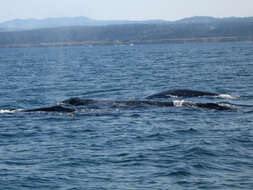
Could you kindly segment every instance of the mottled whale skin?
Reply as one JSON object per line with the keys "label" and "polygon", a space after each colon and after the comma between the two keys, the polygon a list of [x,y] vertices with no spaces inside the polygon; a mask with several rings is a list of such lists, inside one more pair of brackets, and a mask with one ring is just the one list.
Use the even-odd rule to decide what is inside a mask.
{"label": "mottled whale skin", "polygon": [[146,99],[162,98],[179,97],[193,97],[210,96],[217,96],[220,94],[208,92],[202,91],[193,90],[183,89],[176,89],[174,90],[168,90],[158,93],[151,95],[145,98],[148,98]]}

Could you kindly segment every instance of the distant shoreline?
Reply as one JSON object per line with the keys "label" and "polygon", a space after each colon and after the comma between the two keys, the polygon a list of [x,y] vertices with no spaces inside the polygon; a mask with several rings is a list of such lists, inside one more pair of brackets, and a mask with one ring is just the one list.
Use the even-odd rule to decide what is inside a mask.
{"label": "distant shoreline", "polygon": [[[253,17],[247,18],[230,18],[218,19],[206,17],[192,17],[194,18],[185,19],[175,22],[165,22],[157,21],[141,23],[116,24],[112,25],[88,26],[80,26],[82,25],[50,28],[41,28],[29,30],[13,31],[0,32],[0,47],[45,47],[68,46],[85,46],[108,45],[119,45],[142,44],[188,43],[193,42],[216,42],[239,41],[253,41]],[[35,27],[37,22],[30,25]]]}
{"label": "distant shoreline", "polygon": [[148,44],[163,44],[180,43],[209,42],[226,42],[247,41],[253,41],[253,40],[252,36],[228,36],[224,37],[223,36],[219,37],[209,37],[189,38],[180,38],[172,39],[174,38],[167,39],[147,40],[131,40],[122,42],[118,40],[114,41],[108,40],[93,41],[73,42],[49,42],[43,43],[45,42],[30,44],[32,43],[16,44],[12,44],[0,45],[0,48],[19,48],[40,47],[54,47],[75,46],[88,46],[109,45],[127,45]]}

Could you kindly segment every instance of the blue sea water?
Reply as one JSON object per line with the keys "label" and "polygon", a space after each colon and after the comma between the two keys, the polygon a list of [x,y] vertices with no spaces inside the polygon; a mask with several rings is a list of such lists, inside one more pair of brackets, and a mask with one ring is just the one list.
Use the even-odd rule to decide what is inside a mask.
{"label": "blue sea water", "polygon": [[[197,189],[249,189],[253,189],[253,42],[238,42],[234,43],[200,43],[121,46],[96,46],[29,48],[0,48],[0,189],[16,190],[41,189],[84,190],[111,189],[131,190],[138,189],[166,190]],[[220,99],[212,97],[184,98],[169,98],[168,101],[183,100],[198,102],[224,102],[236,105],[239,108],[235,111],[222,111],[183,107],[145,107],[89,109],[71,114],[12,111],[10,110],[29,109],[55,105],[56,102],[73,97],[89,98],[101,100],[141,100],[150,95],[167,89],[188,89],[208,91],[223,94],[230,94],[235,99]]]}

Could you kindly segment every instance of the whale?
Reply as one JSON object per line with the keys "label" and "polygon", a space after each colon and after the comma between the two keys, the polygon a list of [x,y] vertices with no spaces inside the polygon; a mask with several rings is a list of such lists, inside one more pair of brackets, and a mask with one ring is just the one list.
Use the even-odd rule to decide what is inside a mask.
{"label": "whale", "polygon": [[232,106],[233,105],[227,104],[227,105],[223,103],[204,103],[188,102],[184,102],[183,101],[182,106],[186,106],[200,108],[206,109],[217,110],[223,111],[228,110],[237,110],[237,108]]}
{"label": "whale", "polygon": [[[0,110],[0,113],[4,113],[27,112],[50,112],[67,113],[71,113],[81,111],[85,108],[84,110],[88,111],[89,109],[91,110],[98,109],[104,109],[106,105],[107,107],[108,108],[124,108],[145,106],[164,107],[188,107],[205,109],[214,110],[238,110],[238,108],[234,106],[229,104],[219,103],[201,103],[197,102],[177,101],[168,102],[156,101],[136,101],[138,100],[130,101],[122,101],[100,100],[92,100],[87,101],[87,99],[73,98],[62,101],[62,102],[59,103],[60,105],[51,106],[47,107],[42,107],[31,109],[20,109],[4,110]],[[95,107],[91,107],[91,109],[90,109],[89,105],[95,105]]]}
{"label": "whale", "polygon": [[23,112],[55,112],[70,113],[76,111],[76,109],[66,107],[58,105],[49,107],[44,107],[33,109],[23,110]]}
{"label": "whale", "polygon": [[119,108],[128,107],[141,106],[148,105],[162,107],[170,107],[174,106],[173,102],[169,102],[149,101],[122,101],[102,100],[83,99],[79,98],[72,98],[56,103],[59,105],[47,107],[42,107],[33,109],[21,110],[24,112],[53,112],[66,113],[70,113],[82,110],[82,108],[86,108],[84,107],[79,107],[81,106],[85,106],[94,105],[92,109],[96,108],[98,109],[103,107],[104,106],[108,106],[108,108]]}
{"label": "whale", "polygon": [[63,102],[58,102],[58,104],[63,105],[79,106],[98,105],[105,105],[113,107],[119,107],[136,106],[149,105],[161,107],[169,107],[173,106],[173,102],[152,101],[138,100],[120,100],[116,101],[110,100],[99,100],[87,99],[83,99],[76,97],[75,97],[62,101]]}
{"label": "whale", "polygon": [[176,89],[172,90],[168,90],[164,91],[151,95],[145,98],[148,99],[161,98],[165,98],[182,97],[187,97],[185,98],[193,97],[197,97],[210,96],[214,96],[219,97],[220,95],[220,94],[209,92],[195,90],[181,89]]}
{"label": "whale", "polygon": [[[45,107],[37,108],[33,109],[23,110],[23,112],[50,112],[67,113],[71,113],[82,110],[82,107],[78,108],[78,106],[87,106],[93,104],[97,106],[96,109],[97,109],[104,108],[99,106],[110,106],[107,108],[117,108],[145,106],[166,107],[189,107],[206,109],[215,110],[232,110],[236,109],[230,106],[217,103],[205,103],[178,101],[167,102],[151,101],[109,101],[105,100],[101,101],[95,101],[92,103],[84,99],[82,102],[82,99],[74,99],[79,101],[72,104],[64,105],[66,106],[58,105],[49,107]],[[69,100],[68,100],[64,102],[68,102]],[[74,100],[72,99],[71,99],[72,102]],[[69,106],[71,107],[66,107]]]}
{"label": "whale", "polygon": [[[74,98],[70,98],[72,99],[65,100],[60,103],[60,105],[51,106],[47,107],[42,107],[31,109],[24,109],[8,110],[4,110],[3,114],[4,113],[12,113],[17,111],[26,112],[50,112],[67,113],[71,113],[79,111],[81,111],[85,108],[86,111],[90,109],[104,109],[106,105],[107,107],[105,108],[122,108],[150,106],[157,107],[188,107],[204,109],[215,110],[221,111],[224,110],[237,110],[237,108],[228,104],[227,105],[223,103],[201,103],[197,102],[177,101],[166,102],[158,101],[136,101],[138,100],[130,101],[122,101],[100,100],[92,100],[87,101],[87,99]],[[87,106],[92,105],[92,108]]]}
{"label": "whale", "polygon": [[[213,96],[220,96],[220,94],[202,91],[182,89],[178,89],[174,90],[169,90],[154,94],[147,97],[143,100],[103,100],[87,99],[83,99],[78,97],[74,97],[58,102],[53,106],[36,108],[32,109],[22,110],[24,112],[53,112],[70,113],[80,111],[84,108],[87,110],[91,109],[112,108],[136,107],[145,106],[168,107],[183,107],[181,106],[190,107],[218,110],[231,110],[235,109],[235,107],[225,103],[205,103],[186,101],[183,100],[179,101],[176,100],[172,101],[165,101],[151,100],[153,99],[173,97],[190,97]],[[229,98],[229,94],[225,96]],[[13,109],[8,111],[13,112]]]}
{"label": "whale", "polygon": [[83,99],[76,97],[68,99],[67,99],[61,102],[58,102],[58,104],[68,106],[84,106],[95,105],[99,107],[100,106],[108,106],[112,108],[128,107],[141,106],[146,106],[167,107],[180,107],[178,106],[194,107],[207,109],[220,110],[231,110],[235,109],[235,108],[227,104],[221,103],[204,103],[185,101],[173,101],[169,102],[161,101],[139,100],[125,100],[121,101],[103,100]]}

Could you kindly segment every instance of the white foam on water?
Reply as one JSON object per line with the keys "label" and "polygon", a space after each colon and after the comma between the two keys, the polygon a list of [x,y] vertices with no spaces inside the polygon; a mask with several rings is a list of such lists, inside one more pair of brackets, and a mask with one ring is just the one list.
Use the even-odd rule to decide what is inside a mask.
{"label": "white foam on water", "polygon": [[173,102],[173,106],[178,107],[182,107],[185,101],[183,100],[176,100],[174,101]]}
{"label": "white foam on water", "polygon": [[17,113],[15,112],[23,111],[23,109],[7,110],[9,109],[0,109],[0,113]]}
{"label": "white foam on water", "polygon": [[226,99],[234,99],[239,97],[228,95],[230,94],[220,94],[215,97]]}
{"label": "white foam on water", "polygon": [[218,103],[219,106],[221,106],[233,109],[238,110],[240,109],[234,105],[232,105],[228,103]]}

